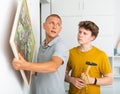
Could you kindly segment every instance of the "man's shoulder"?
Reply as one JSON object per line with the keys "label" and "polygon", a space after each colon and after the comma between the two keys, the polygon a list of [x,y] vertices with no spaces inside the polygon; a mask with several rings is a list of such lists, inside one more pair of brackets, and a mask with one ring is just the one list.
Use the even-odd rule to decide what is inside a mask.
{"label": "man's shoulder", "polygon": [[62,38],[60,38],[56,41],[55,46],[59,48],[63,48],[68,49],[67,46]]}

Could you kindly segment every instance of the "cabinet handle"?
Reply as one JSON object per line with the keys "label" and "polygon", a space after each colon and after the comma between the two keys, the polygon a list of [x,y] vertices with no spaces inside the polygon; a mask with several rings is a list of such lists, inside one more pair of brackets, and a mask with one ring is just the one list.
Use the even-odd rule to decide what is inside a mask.
{"label": "cabinet handle", "polygon": [[85,7],[84,3],[85,5],[85,0],[83,0],[83,4],[82,7],[83,11]]}

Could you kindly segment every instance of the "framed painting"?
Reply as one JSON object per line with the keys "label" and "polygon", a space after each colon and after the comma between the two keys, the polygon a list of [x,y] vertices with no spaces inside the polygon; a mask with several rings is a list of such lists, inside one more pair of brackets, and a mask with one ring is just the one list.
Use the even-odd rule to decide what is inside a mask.
{"label": "framed painting", "polygon": [[[30,18],[27,4],[26,0],[21,0],[19,4],[17,9],[15,18],[11,34],[10,39],[10,44],[14,55],[18,60],[18,55],[19,53],[23,56],[26,61],[33,62],[35,47],[35,39],[33,31],[31,22]],[[20,69],[21,74],[23,78],[23,79],[27,85],[29,87],[31,80],[31,71],[21,70]]]}

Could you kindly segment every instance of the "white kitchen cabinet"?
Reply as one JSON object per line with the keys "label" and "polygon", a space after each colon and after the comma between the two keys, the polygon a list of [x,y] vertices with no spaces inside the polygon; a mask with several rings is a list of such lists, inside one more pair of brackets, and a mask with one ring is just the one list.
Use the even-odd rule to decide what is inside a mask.
{"label": "white kitchen cabinet", "polygon": [[114,15],[114,0],[83,0],[83,11],[84,9],[83,14],[86,15]]}
{"label": "white kitchen cabinet", "polygon": [[82,1],[84,0],[52,0],[52,13],[56,13],[62,16],[73,16],[78,14],[79,11],[81,13],[79,14],[83,14],[81,12],[80,6],[82,6],[83,2]]}
{"label": "white kitchen cabinet", "polygon": [[116,78],[120,78],[120,56],[114,56],[110,58],[113,58],[113,63],[112,61],[113,65],[112,63],[113,67],[113,77]]}
{"label": "white kitchen cabinet", "polygon": [[41,3],[50,3],[50,0],[40,0]]}
{"label": "white kitchen cabinet", "polygon": [[80,16],[85,15],[114,15],[114,0],[52,0],[52,13],[56,13],[63,16],[78,16],[82,15]]}
{"label": "white kitchen cabinet", "polygon": [[106,86],[101,86],[101,94],[117,94],[113,92],[115,91],[114,90],[113,85],[110,85]]}
{"label": "white kitchen cabinet", "polygon": [[112,70],[113,78],[114,79],[120,79],[120,56],[109,56],[109,58]]}
{"label": "white kitchen cabinet", "polygon": [[[120,84],[120,56],[110,56],[109,59],[111,64],[113,79],[113,84],[112,85],[107,87],[108,88],[104,88],[102,89],[104,93],[101,94],[119,94],[120,93],[120,89],[118,89],[118,88]],[[109,92],[110,91],[112,92],[110,93],[105,93],[104,89],[105,90],[108,91],[107,89],[109,88]],[[111,90],[112,90],[113,91],[111,91]]]}

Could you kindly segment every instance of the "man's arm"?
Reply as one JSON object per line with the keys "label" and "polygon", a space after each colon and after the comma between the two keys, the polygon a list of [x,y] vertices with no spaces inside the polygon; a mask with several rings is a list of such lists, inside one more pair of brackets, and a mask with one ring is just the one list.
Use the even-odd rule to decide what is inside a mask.
{"label": "man's arm", "polygon": [[21,55],[19,55],[19,59],[14,58],[13,63],[13,67],[17,70],[30,70],[35,72],[48,73],[54,72],[57,71],[57,70],[62,63],[62,59],[61,58],[57,56],[53,56],[50,61],[38,63],[27,62]]}

